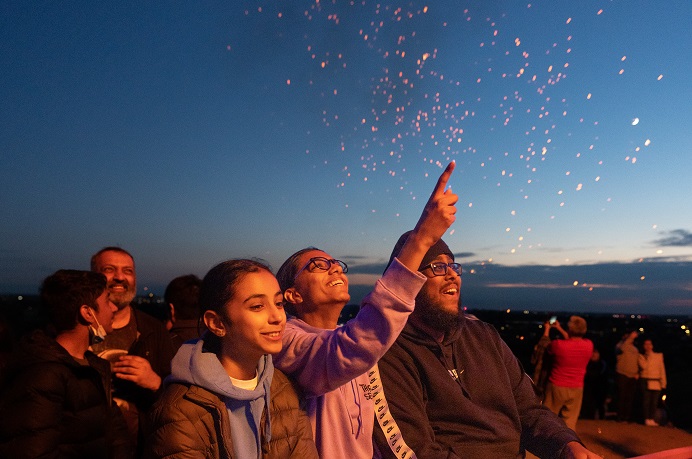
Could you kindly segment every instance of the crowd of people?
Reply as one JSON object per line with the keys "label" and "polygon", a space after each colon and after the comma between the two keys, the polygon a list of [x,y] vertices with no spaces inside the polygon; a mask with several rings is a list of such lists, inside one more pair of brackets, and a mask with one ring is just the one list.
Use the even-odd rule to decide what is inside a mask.
{"label": "crowd of people", "polygon": [[[543,324],[543,335],[535,346],[531,361],[534,366],[534,378],[537,390],[543,397],[543,403],[562,418],[574,430],[578,418],[605,419],[610,401],[615,409],[615,418],[621,422],[642,422],[647,426],[660,426],[659,421],[665,422],[665,418],[659,411],[660,394],[666,389],[667,381],[663,354],[655,352],[652,339],[644,338],[637,343],[638,331],[628,331],[617,344],[615,350],[616,359],[614,376],[615,390],[610,390],[609,366],[601,357],[600,352],[589,339],[585,338],[587,327],[586,320],[578,316],[571,316],[566,331],[554,317]],[[555,339],[550,338],[552,329],[557,331]]]}
{"label": "crowd of people", "polygon": [[[43,281],[41,297],[51,316],[51,328],[25,336],[15,353],[0,389],[0,457],[179,458],[488,458],[519,458],[530,452],[541,458],[598,459],[581,442],[571,421],[579,391],[571,385],[578,377],[567,360],[555,366],[564,370],[548,377],[547,390],[557,414],[541,401],[534,384],[493,326],[464,313],[461,304],[462,267],[442,237],[455,220],[457,196],[446,186],[455,165],[451,162],[439,179],[414,229],[403,234],[393,249],[388,266],[354,318],[338,327],[338,316],[349,300],[347,264],[312,246],[292,254],[274,275],[268,265],[253,259],[232,259],[215,265],[201,280],[187,275],[173,281],[165,293],[169,308],[165,323],[139,311],[133,304],[137,288],[134,257],[121,247],[107,247],[93,254],[90,271],[60,270]],[[552,341],[545,351],[559,362],[575,350],[586,351],[585,324],[575,319],[564,333],[565,345]],[[653,380],[656,357],[643,359]]]}

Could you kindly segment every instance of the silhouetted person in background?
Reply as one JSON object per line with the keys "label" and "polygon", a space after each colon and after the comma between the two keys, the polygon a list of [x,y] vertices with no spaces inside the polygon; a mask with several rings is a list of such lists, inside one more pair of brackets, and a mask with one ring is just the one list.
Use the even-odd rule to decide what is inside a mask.
{"label": "silhouetted person in background", "polygon": [[111,398],[110,364],[88,350],[90,343],[104,338],[111,332],[116,306],[109,301],[105,276],[88,271],[60,270],[45,279],[41,289],[41,299],[50,317],[50,326],[54,333],[37,330],[23,339],[13,359],[10,376],[0,398],[0,457],[13,459],[46,457],[57,458],[131,458],[134,452],[122,415]]}
{"label": "silhouetted person in background", "polygon": [[661,391],[666,389],[667,385],[667,380],[663,356],[663,354],[654,352],[654,347],[651,339],[646,339],[643,344],[643,354],[639,354],[639,363],[641,387],[642,391],[644,421],[646,426],[658,426],[655,417]]}
{"label": "silhouetted person in background", "polygon": [[634,342],[638,335],[637,331],[632,331],[624,334],[622,338],[616,345],[616,367],[617,407],[617,421],[632,422],[632,412],[636,394],[639,375],[639,351]]}
{"label": "silhouetted person in background", "polygon": [[126,420],[134,441],[139,444],[147,418],[145,413],[157,399],[163,378],[170,374],[170,363],[174,353],[169,333],[160,321],[136,309],[132,304],[136,294],[136,273],[134,260],[128,252],[118,247],[105,247],[91,257],[91,270],[106,275],[110,299],[117,307],[113,326],[114,330],[103,342],[93,345],[91,350],[112,363],[114,397]]}
{"label": "silhouetted person in background", "polygon": [[549,371],[550,364],[548,358],[545,354],[545,351],[550,344],[551,340],[550,335],[551,325],[549,321],[546,321],[543,325],[543,333],[539,341],[535,346],[531,358],[531,362],[534,366],[533,379],[534,385],[538,395],[542,398],[545,392]]}
{"label": "silhouetted person in background", "polygon": [[605,403],[608,391],[608,365],[601,357],[598,349],[594,349],[590,360],[586,368],[586,372],[584,380],[584,390],[582,406],[580,417],[586,419],[605,419]]}
{"label": "silhouetted person in background", "polygon": [[203,323],[200,319],[199,294],[202,280],[192,274],[174,278],[167,286],[164,294],[164,298],[170,312],[170,318],[171,326],[169,330],[173,344],[174,350],[177,350],[184,342],[195,338],[199,338],[202,332],[206,329]]}

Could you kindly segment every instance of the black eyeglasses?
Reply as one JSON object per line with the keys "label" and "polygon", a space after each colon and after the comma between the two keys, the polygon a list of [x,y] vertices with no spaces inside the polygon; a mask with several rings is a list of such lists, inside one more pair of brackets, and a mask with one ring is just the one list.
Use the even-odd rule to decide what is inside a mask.
{"label": "black eyeglasses", "polygon": [[328,271],[333,264],[338,264],[342,269],[343,273],[348,273],[348,267],[346,263],[340,260],[332,259],[328,259],[324,257],[313,257],[298,271],[294,277],[294,281],[301,272],[307,269],[311,272],[321,272]]}
{"label": "black eyeglasses", "polygon": [[429,268],[432,272],[434,276],[443,276],[447,274],[447,270],[448,268],[455,272],[460,278],[462,274],[462,265],[458,263],[449,263],[435,262],[427,265],[420,269],[419,272]]}

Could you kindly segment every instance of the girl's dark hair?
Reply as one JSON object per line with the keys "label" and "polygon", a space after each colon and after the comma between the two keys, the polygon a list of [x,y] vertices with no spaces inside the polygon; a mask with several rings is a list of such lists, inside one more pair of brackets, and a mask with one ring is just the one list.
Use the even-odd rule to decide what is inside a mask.
{"label": "girl's dark hair", "polygon": [[315,247],[307,247],[296,252],[289,257],[282,265],[277,272],[276,277],[282,292],[293,286],[296,274],[302,267],[297,264],[298,260],[304,253],[312,251],[322,251]]}
{"label": "girl's dark hair", "polygon": [[199,294],[199,303],[202,314],[209,309],[218,313],[235,295],[237,283],[247,274],[258,272],[264,270],[271,273],[270,267],[262,262],[248,259],[234,259],[220,263],[212,268],[203,278]]}
{"label": "girl's dark hair", "polygon": [[[199,303],[202,318],[207,309],[213,311],[221,315],[221,310],[234,296],[236,292],[236,286],[246,274],[258,272],[264,270],[271,273],[269,266],[259,261],[247,259],[232,259],[218,264],[212,268],[203,278],[199,293]],[[205,340],[205,348],[209,351],[217,353],[220,349],[220,341],[218,337],[212,333],[207,333]]]}
{"label": "girl's dark hair", "polygon": [[[282,292],[284,292],[294,285],[294,281],[297,273],[303,267],[298,265],[298,260],[304,253],[312,251],[320,251],[320,249],[313,247],[307,247],[296,252],[289,257],[282,265],[277,272],[276,277]],[[294,305],[286,301],[285,308],[286,312],[295,316],[296,312]]]}

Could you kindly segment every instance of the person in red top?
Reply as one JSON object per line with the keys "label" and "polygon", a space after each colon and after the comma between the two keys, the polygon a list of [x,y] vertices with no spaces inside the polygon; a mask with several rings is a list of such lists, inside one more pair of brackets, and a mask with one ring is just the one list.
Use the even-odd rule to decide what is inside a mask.
{"label": "person in red top", "polygon": [[543,402],[545,406],[562,418],[568,427],[575,430],[582,403],[584,380],[587,366],[593,352],[593,344],[589,339],[583,338],[587,330],[586,320],[578,316],[570,316],[566,332],[557,320],[552,326],[560,332],[565,339],[552,340],[546,352],[552,357],[552,365]]}

